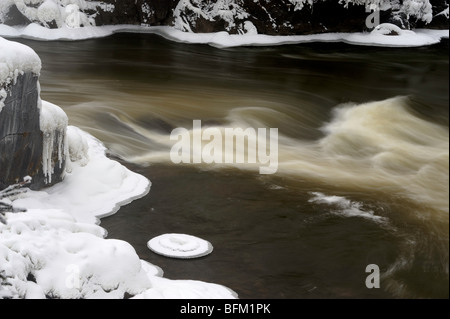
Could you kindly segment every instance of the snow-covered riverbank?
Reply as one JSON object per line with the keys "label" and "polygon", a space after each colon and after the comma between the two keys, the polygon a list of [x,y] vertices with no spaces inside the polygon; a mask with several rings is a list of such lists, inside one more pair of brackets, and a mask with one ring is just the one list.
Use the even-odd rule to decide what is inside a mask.
{"label": "snow-covered riverbank", "polygon": [[[212,46],[223,48],[241,46],[267,46],[319,42],[342,42],[357,45],[397,47],[414,47],[430,45],[438,43],[443,39],[449,39],[449,30],[440,30],[418,29],[413,31],[407,30],[399,30],[395,25],[383,24],[371,32],[349,33],[326,33],[310,35],[284,36],[275,36],[259,34],[252,34],[236,35],[225,32],[205,33],[192,33],[184,32],[168,26],[156,26],[152,27],[127,25],[103,26],[98,27],[92,26],[80,28],[70,28],[66,26],[58,29],[48,29],[36,24],[31,24],[25,27],[12,27],[0,24],[0,36],[11,38],[26,38],[45,41],[65,40],[72,41],[105,37],[117,33],[125,32],[157,34],[165,38],[182,43],[203,44],[208,44]],[[397,30],[397,36],[385,35],[392,30]]]}

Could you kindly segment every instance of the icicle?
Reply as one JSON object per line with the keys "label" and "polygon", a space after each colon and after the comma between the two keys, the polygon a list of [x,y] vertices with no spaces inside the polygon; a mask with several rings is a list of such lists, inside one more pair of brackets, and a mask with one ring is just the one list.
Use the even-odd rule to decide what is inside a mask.
{"label": "icicle", "polygon": [[[52,183],[52,177],[55,171],[56,164],[61,169],[63,168],[63,164],[67,156],[66,133],[68,122],[67,116],[63,110],[57,106],[48,102],[42,101],[41,104],[41,110],[40,127],[43,134],[43,149],[42,168],[46,183],[48,184]],[[54,163],[54,159],[53,156],[54,150],[57,151],[57,159],[58,163]]]}

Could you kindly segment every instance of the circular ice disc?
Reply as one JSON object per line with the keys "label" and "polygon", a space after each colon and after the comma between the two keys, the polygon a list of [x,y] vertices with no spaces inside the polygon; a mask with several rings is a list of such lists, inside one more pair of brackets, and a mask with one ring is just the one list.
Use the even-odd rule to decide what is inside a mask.
{"label": "circular ice disc", "polygon": [[164,234],[151,239],[147,244],[148,248],[152,251],[163,256],[174,258],[187,259],[203,257],[209,254],[213,251],[213,247],[210,242],[194,236],[183,234]]}

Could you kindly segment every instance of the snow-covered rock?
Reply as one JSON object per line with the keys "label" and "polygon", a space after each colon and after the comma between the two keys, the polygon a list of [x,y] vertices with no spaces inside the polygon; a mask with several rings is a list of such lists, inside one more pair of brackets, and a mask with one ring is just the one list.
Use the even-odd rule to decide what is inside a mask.
{"label": "snow-covered rock", "polygon": [[35,190],[62,180],[64,174],[66,159],[66,144],[65,140],[68,121],[67,116],[59,107],[40,100],[39,76],[41,69],[41,62],[37,54],[27,46],[0,38],[0,187],[2,188],[22,180],[23,176],[31,176],[33,180],[32,186]]}
{"label": "snow-covered rock", "polygon": [[39,56],[30,48],[21,44],[6,40],[0,37],[0,87],[5,87],[16,81],[18,76],[26,72],[30,72],[39,76],[41,69],[41,62]]}

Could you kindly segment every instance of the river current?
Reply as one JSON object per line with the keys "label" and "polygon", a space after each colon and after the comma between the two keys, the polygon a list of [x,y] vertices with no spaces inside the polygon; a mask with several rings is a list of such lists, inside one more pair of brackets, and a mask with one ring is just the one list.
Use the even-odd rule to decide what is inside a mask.
{"label": "river current", "polygon": [[[364,47],[335,43],[325,43],[224,49],[172,42],[152,34],[117,34],[107,38],[73,42],[43,42],[19,40],[33,48],[42,58],[41,97],[62,107],[69,116],[70,124],[80,127],[104,142],[113,156],[154,183],[149,195],[124,207],[115,215],[101,220],[111,238],[123,239],[132,244],[141,258],[161,267],[169,279],[194,279],[222,284],[234,290],[242,298],[448,298],[449,210],[449,72],[448,39],[436,46],[411,49]],[[169,155],[174,142],[169,136],[174,128],[185,128],[192,133],[194,120],[201,120],[205,128],[278,128],[278,171],[271,175],[259,175],[259,164],[173,164]],[[186,233],[209,240],[215,248],[211,255],[195,260],[174,260],[154,254],[146,246],[147,240],[164,233]],[[370,264],[378,265],[381,272],[380,289],[366,288],[366,267]]]}

